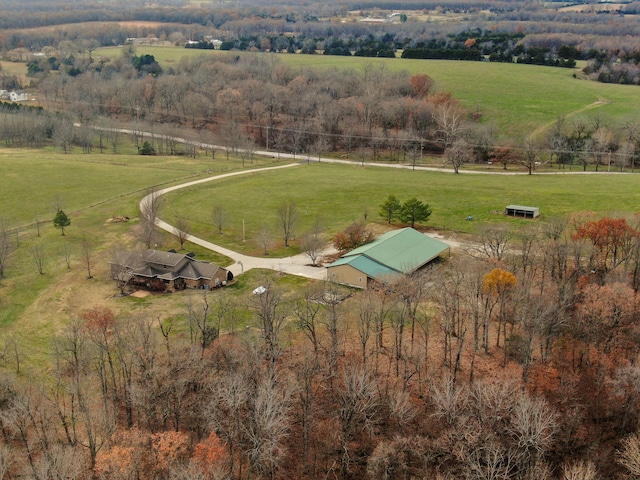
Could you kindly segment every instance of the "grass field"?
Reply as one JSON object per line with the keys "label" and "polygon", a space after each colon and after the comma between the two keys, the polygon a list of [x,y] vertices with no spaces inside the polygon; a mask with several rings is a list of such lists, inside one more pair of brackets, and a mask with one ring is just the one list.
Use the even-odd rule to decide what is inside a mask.
{"label": "grass field", "polygon": [[[394,194],[402,201],[414,196],[432,206],[434,211],[427,225],[439,229],[472,234],[478,226],[493,222],[508,222],[516,227],[530,222],[519,219],[506,219],[502,214],[507,204],[520,204],[540,207],[543,219],[581,211],[596,212],[600,214],[628,214],[640,211],[640,192],[637,175],[525,175],[513,176],[460,174],[388,169],[376,167],[343,166],[324,164],[310,164],[288,169],[215,182],[169,194],[165,214],[168,220],[182,215],[192,221],[195,234],[237,250],[259,255],[261,251],[255,236],[264,224],[271,229],[274,239],[278,240],[277,207],[285,200],[295,201],[300,214],[299,234],[309,229],[318,217],[331,235],[347,224],[368,214],[368,220],[379,221],[378,208],[389,194]],[[229,213],[229,221],[222,236],[213,231],[211,211],[215,203],[224,203]],[[276,249],[271,255],[290,254],[291,250]],[[244,219],[246,242],[242,242],[242,223]],[[474,221],[465,220],[471,215]]]}
{"label": "grass field", "polygon": [[[60,153],[51,149],[35,150],[0,148],[0,217],[6,220],[10,228],[25,227],[37,219],[42,222],[39,238],[35,226],[23,228],[18,236],[10,236],[17,248],[10,258],[5,272],[6,278],[0,279],[0,326],[2,333],[1,345],[19,338],[20,345],[35,356],[41,356],[50,350],[51,337],[84,309],[98,304],[129,313],[143,311],[156,317],[183,311],[183,301],[161,296],[152,302],[113,298],[117,290],[108,277],[108,262],[114,248],[138,248],[131,232],[136,225],[138,202],[148,188],[158,185],[167,185],[207,173],[228,171],[240,168],[240,160],[225,161],[222,156],[213,162],[209,157],[200,157],[196,160],[186,157],[147,157],[135,155]],[[64,208],[72,221],[64,237],[52,225],[52,200],[58,195],[64,199]],[[87,279],[88,272],[80,251],[80,243],[89,239],[94,247],[92,271],[93,279]],[[195,252],[198,258],[224,265],[230,264],[230,259],[189,244],[189,250]],[[45,264],[43,275],[38,273],[32,253],[36,246],[44,250]],[[162,248],[180,248],[176,238],[166,233],[158,242]],[[107,222],[114,215],[130,216],[130,222],[112,223]],[[66,247],[70,253],[71,269],[67,268],[64,252]]]}
{"label": "grass field", "polygon": [[[177,63],[181,58],[202,55],[253,55],[273,58],[286,63],[297,69],[309,67],[326,68],[360,68],[372,64],[380,64],[391,70],[405,70],[412,74],[427,74],[433,78],[439,91],[450,92],[469,110],[483,114],[481,122],[495,128],[501,137],[518,139],[530,134],[538,134],[563,116],[569,118],[598,116],[605,120],[623,121],[637,118],[637,112],[640,107],[640,87],[606,84],[579,79],[579,70],[516,64],[432,60],[380,59],[316,55],[252,53],[208,51],[170,47],[145,47],[138,47],[138,54],[147,53],[154,55],[162,65],[167,66]],[[101,48],[98,54],[113,58],[120,56],[120,48]]]}
{"label": "grass field", "polygon": [[[83,310],[94,305],[102,305],[127,314],[141,313],[152,318],[183,318],[185,299],[181,296],[155,296],[147,299],[115,298],[116,288],[108,277],[108,262],[114,248],[138,246],[131,233],[136,223],[138,201],[148,187],[240,168],[240,160],[223,158],[147,157],[132,155],[61,153],[50,150],[0,149],[0,217],[8,218],[11,225],[26,225],[38,217],[43,223],[39,238],[34,227],[15,237],[19,247],[11,258],[4,278],[0,282],[0,330],[7,349],[15,340],[36,365],[42,363],[51,349],[51,338]],[[521,203],[540,207],[543,218],[583,210],[612,214],[637,212],[640,198],[636,175],[558,175],[508,176],[441,173],[312,163],[274,172],[238,177],[179,191],[167,196],[161,217],[171,222],[179,214],[192,221],[194,234],[243,252],[259,255],[263,252],[255,240],[256,232],[263,224],[270,228],[277,244],[276,208],[284,200],[295,200],[300,212],[299,233],[304,232],[319,216],[326,228],[327,236],[367,213],[369,221],[380,221],[377,214],[379,204],[391,193],[403,200],[415,196],[433,206],[433,214],[427,226],[455,233],[473,232],[478,226],[491,222],[507,222],[517,227],[531,222],[507,218],[499,214],[507,203]],[[52,213],[50,203],[57,194],[62,196],[72,221],[63,238],[51,223]],[[217,202],[228,206],[229,220],[222,235],[215,234],[210,212]],[[228,291],[241,297],[258,283],[260,272],[253,272]],[[93,242],[92,279],[87,278],[87,269],[80,252],[80,243],[87,238]],[[231,260],[188,244],[184,248],[196,253],[199,258],[227,266]],[[44,274],[38,274],[32,254],[33,247],[44,248],[46,258]],[[158,243],[160,248],[179,248],[177,238],[164,233]],[[299,247],[284,248],[275,245],[269,250],[272,256],[295,254]],[[299,289],[301,280],[277,277],[289,289]],[[131,222],[108,223],[112,215],[128,215]],[[256,159],[252,167],[270,165],[273,159]],[[63,252],[66,246],[70,251],[71,268],[67,268]],[[246,242],[242,242],[242,219],[246,227]],[[469,214],[475,219],[471,222],[464,220]]]}

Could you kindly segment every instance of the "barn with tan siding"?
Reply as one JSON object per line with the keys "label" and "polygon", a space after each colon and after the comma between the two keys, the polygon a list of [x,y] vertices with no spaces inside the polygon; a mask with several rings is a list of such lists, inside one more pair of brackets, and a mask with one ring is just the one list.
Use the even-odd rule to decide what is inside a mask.
{"label": "barn with tan siding", "polygon": [[372,282],[379,282],[390,283],[400,276],[414,272],[437,258],[449,249],[448,245],[421,233],[411,227],[388,232],[373,241],[354,250],[344,255],[339,259],[327,266],[327,280],[358,288],[367,289]]}

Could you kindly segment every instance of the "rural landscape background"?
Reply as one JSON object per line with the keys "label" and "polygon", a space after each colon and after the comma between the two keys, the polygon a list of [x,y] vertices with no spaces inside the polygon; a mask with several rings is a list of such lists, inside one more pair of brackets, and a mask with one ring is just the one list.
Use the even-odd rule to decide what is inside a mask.
{"label": "rural landscape background", "polygon": [[[319,479],[619,479],[640,477],[640,301],[640,94],[640,4],[503,1],[386,2],[104,1],[0,1],[0,479]],[[451,245],[450,253],[412,274],[362,291],[320,280],[325,266],[361,242],[415,222],[414,227]],[[111,279],[109,263],[119,250],[140,251],[175,249],[233,270],[235,278],[222,288],[164,293],[135,291]],[[281,268],[255,269],[189,241],[190,234],[242,255],[284,263],[306,256],[313,276],[288,275]],[[151,215],[139,203],[161,189],[226,173],[239,174],[162,195]],[[539,219],[504,216],[506,204],[540,207]],[[406,214],[406,204],[423,206],[417,217]],[[176,227],[167,231],[155,227],[161,219]],[[251,172],[257,168],[292,165],[297,167]]]}

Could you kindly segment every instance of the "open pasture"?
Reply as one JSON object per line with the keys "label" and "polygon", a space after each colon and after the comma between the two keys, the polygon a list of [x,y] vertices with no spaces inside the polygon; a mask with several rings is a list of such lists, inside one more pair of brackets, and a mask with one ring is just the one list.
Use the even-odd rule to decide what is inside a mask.
{"label": "open pasture", "polygon": [[[540,207],[543,218],[534,222],[544,222],[546,218],[584,211],[614,215],[640,212],[640,193],[637,175],[584,175],[542,174],[509,176],[501,175],[460,174],[389,169],[376,167],[344,166],[314,163],[288,169],[216,181],[168,195],[164,215],[168,221],[181,215],[192,222],[194,234],[236,250],[258,255],[262,252],[256,236],[263,227],[269,228],[276,243],[279,238],[277,208],[284,201],[295,201],[299,212],[298,235],[303,234],[319,219],[330,236],[351,222],[364,217],[366,211],[368,221],[380,221],[378,214],[379,206],[391,193],[403,201],[414,196],[432,206],[433,213],[426,225],[439,230],[473,233],[478,226],[496,222],[508,222],[516,228],[532,221],[503,217],[504,207],[510,203]],[[228,212],[228,221],[222,235],[216,232],[211,219],[212,207],[217,204],[223,204]],[[294,249],[280,249],[270,253],[277,255],[292,254]],[[244,220],[245,242],[241,239]],[[473,221],[465,220],[472,215]]]}
{"label": "open pasture", "polygon": [[[108,277],[108,262],[114,248],[138,248],[131,232],[137,223],[138,203],[148,188],[165,185],[240,168],[240,160],[201,158],[100,154],[60,153],[51,149],[37,150],[0,148],[0,215],[10,229],[19,228],[19,236],[10,235],[11,243],[15,249],[7,264],[4,278],[0,280],[0,325],[7,343],[13,336],[34,355],[49,351],[51,338],[68,320],[77,316],[80,311],[97,304],[131,313],[158,305],[158,312],[171,312],[177,306],[170,300],[149,302],[112,298],[118,291]],[[53,213],[51,202],[58,196],[63,200],[63,208],[69,215],[71,222],[63,237],[52,225]],[[231,261],[225,257],[189,244],[189,249],[197,254],[198,258],[226,265]],[[88,272],[82,256],[81,244],[89,241],[92,249],[92,279],[87,279]],[[176,238],[166,233],[157,242],[164,248],[180,248]],[[39,275],[33,256],[34,249],[40,249],[44,259],[44,273]],[[131,217],[129,222],[113,223],[108,222],[115,215]],[[33,222],[41,221],[39,236]],[[69,268],[65,258],[67,254],[69,258]]]}
{"label": "open pasture", "polygon": [[[479,122],[491,128],[503,139],[519,139],[531,134],[541,135],[546,128],[563,116],[570,121],[574,118],[597,116],[606,121],[620,122],[639,119],[637,113],[640,109],[640,87],[599,83],[582,79],[578,69],[568,69],[519,64],[433,60],[384,59],[316,55],[253,53],[210,51],[170,47],[144,47],[137,48],[138,54],[150,53],[165,67],[177,64],[180,59],[203,55],[252,55],[259,59],[281,61],[300,71],[307,67],[326,68],[362,68],[373,65],[379,65],[390,70],[405,70],[411,74],[427,74],[435,80],[437,91],[450,92],[471,112],[479,112],[482,116]],[[101,48],[98,54],[112,58],[120,56],[120,48]]]}
{"label": "open pasture", "polygon": [[[64,201],[63,208],[68,214],[133,193],[129,213],[136,214],[136,199],[148,188],[198,176],[211,171],[224,171],[241,166],[239,162],[235,163],[202,158],[196,160],[186,157],[166,157],[131,155],[93,154],[89,155],[80,153],[62,154],[52,150],[0,149],[0,218],[7,218],[14,227],[31,223],[37,218],[41,221],[53,218],[51,201],[58,196]],[[113,215],[123,213],[114,210]]]}

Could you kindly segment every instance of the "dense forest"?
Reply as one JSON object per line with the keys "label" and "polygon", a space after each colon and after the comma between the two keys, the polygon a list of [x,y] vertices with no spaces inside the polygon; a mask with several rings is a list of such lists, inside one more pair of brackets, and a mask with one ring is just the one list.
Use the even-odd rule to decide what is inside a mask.
{"label": "dense forest", "polygon": [[140,314],[118,314],[100,305],[88,306],[55,337],[47,378],[25,381],[21,365],[28,352],[8,348],[3,352],[0,405],[0,475],[4,478],[64,479],[102,478],[107,479],[337,478],[545,479],[627,478],[639,474],[639,345],[640,231],[637,219],[595,218],[580,214],[514,231],[502,226],[488,227],[445,262],[396,281],[358,293],[320,282],[293,295],[265,276],[265,291],[241,301],[223,291],[195,293],[185,299],[185,315],[159,320]]}

